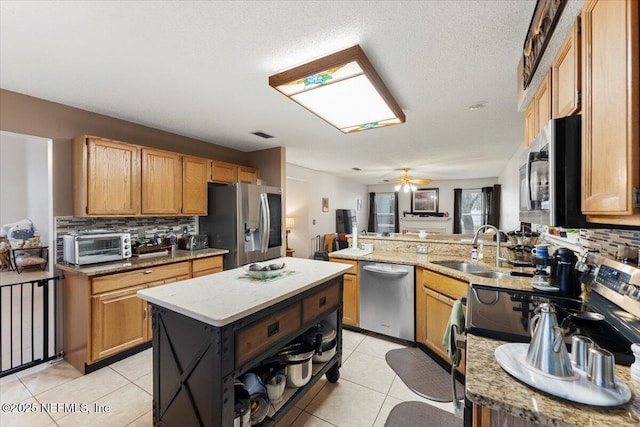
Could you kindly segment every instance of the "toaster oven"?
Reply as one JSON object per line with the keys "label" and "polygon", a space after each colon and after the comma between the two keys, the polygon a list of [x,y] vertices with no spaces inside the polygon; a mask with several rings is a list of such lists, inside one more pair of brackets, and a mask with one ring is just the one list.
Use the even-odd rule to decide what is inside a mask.
{"label": "toaster oven", "polygon": [[63,236],[63,261],[77,265],[82,265],[129,259],[132,255],[131,238],[129,233],[111,232],[104,232],[98,233],[94,232],[86,233],[81,232]]}

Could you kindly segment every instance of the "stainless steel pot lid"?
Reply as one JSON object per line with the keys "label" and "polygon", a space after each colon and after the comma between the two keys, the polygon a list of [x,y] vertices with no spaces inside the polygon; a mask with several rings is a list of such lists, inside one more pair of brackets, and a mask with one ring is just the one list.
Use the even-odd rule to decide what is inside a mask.
{"label": "stainless steel pot lid", "polygon": [[295,361],[304,361],[310,359],[313,355],[315,351],[313,347],[304,342],[295,342],[284,347],[278,352],[278,356],[285,358],[288,362]]}
{"label": "stainless steel pot lid", "polygon": [[316,344],[317,336],[320,335],[323,348],[326,344],[330,343],[337,338],[337,333],[335,329],[331,324],[326,321],[322,321],[317,324],[313,327],[305,332],[303,336],[303,341],[310,345],[315,346]]}

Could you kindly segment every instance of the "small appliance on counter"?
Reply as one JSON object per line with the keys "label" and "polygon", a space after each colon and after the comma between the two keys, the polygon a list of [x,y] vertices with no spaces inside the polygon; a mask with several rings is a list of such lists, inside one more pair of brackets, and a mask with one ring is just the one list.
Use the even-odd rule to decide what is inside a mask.
{"label": "small appliance on counter", "polygon": [[207,235],[203,234],[199,234],[197,235],[186,235],[178,239],[178,248],[185,250],[198,250],[205,249],[209,248],[209,240]]}
{"label": "small appliance on counter", "polygon": [[104,230],[91,230],[87,231],[79,231],[73,234],[66,235],[62,236],[63,244],[63,261],[77,265],[83,265],[121,260],[130,258],[132,255],[132,250],[130,233],[126,233]]}
{"label": "small appliance on counter", "polygon": [[[547,251],[537,253],[534,249],[531,259],[532,263],[536,268],[532,285],[534,289],[547,292],[559,292],[562,296],[575,298],[579,296],[581,291],[580,282],[578,278],[578,273],[575,269],[577,258],[574,252],[566,248],[562,247],[557,249],[553,255],[549,255]],[[547,245],[536,245],[540,247]]]}

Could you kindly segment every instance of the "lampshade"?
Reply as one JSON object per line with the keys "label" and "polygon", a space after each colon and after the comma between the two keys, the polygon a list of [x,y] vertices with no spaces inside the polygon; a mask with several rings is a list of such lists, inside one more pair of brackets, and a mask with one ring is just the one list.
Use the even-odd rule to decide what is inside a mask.
{"label": "lampshade", "polygon": [[286,227],[286,229],[293,229],[295,226],[295,222],[293,217],[286,217],[285,223]]}
{"label": "lampshade", "polygon": [[274,75],[269,77],[269,85],[345,133],[349,133],[364,130],[388,126],[405,122],[405,115],[365,55],[359,45],[349,48]]}

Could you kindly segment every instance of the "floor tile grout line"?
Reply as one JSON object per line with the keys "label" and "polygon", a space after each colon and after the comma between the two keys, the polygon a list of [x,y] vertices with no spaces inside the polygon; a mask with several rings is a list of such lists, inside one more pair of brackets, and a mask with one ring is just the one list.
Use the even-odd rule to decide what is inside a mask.
{"label": "floor tile grout line", "polygon": [[319,416],[312,413],[306,411],[302,411],[299,415],[298,418],[303,412],[305,413],[312,417],[317,418],[323,421],[332,426],[337,427],[341,427]]}
{"label": "floor tile grout line", "polygon": [[139,420],[144,417],[150,412],[152,412],[152,408],[151,410],[142,414],[142,415],[125,425],[128,426],[129,426]]}

